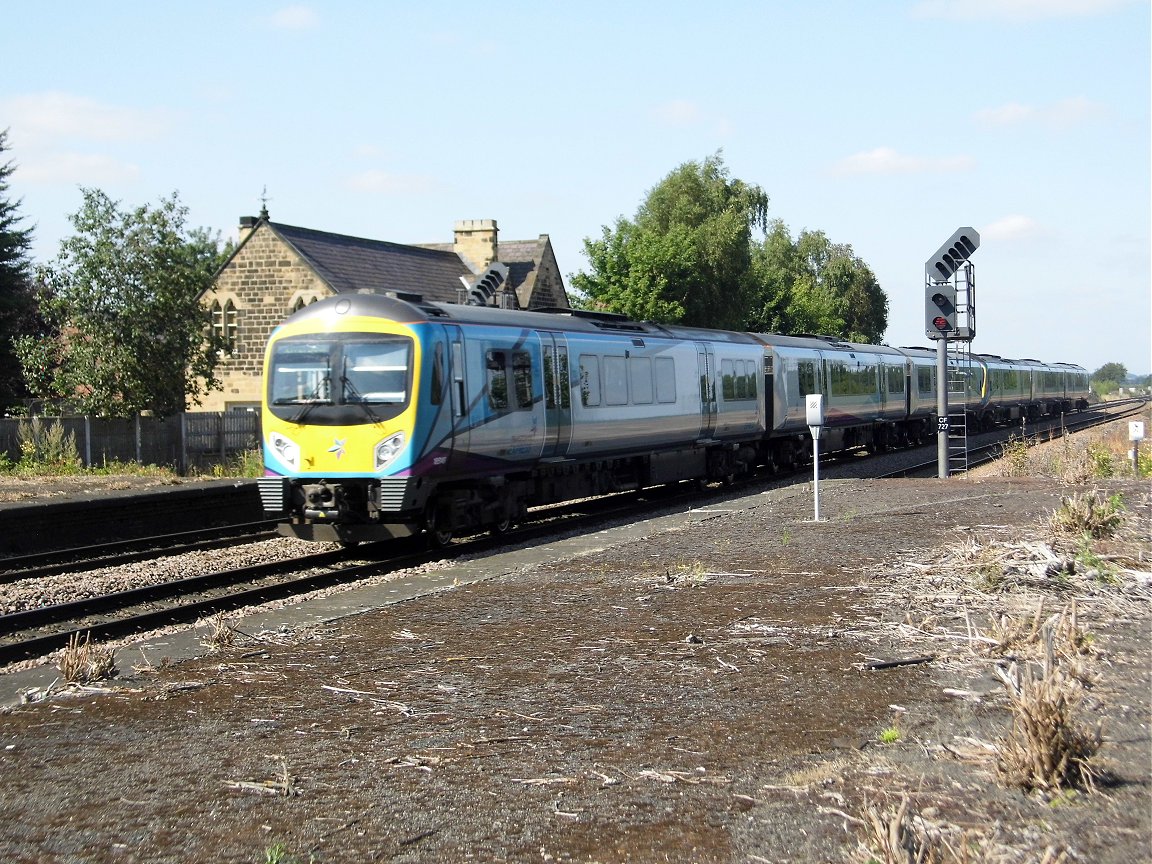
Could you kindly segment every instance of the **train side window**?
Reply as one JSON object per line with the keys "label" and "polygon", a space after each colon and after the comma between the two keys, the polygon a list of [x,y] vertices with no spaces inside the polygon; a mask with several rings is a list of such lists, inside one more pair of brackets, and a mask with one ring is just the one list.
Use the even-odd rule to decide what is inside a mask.
{"label": "train side window", "polygon": [[530,354],[526,352],[514,352],[512,364],[513,378],[518,409],[530,409],[533,401],[532,394],[532,371]]}
{"label": "train side window", "polygon": [[646,357],[632,357],[628,359],[629,387],[632,404],[651,404],[653,400],[653,387],[651,358]]}
{"label": "train side window", "polygon": [[752,361],[743,360],[737,362],[737,373],[736,390],[738,399],[751,400],[756,398],[757,393],[755,373],[756,364]]}
{"label": "train side window", "polygon": [[604,364],[604,402],[608,405],[624,405],[628,404],[626,357],[608,355],[603,358]]}
{"label": "train side window", "polygon": [[733,401],[736,397],[736,391],[734,361],[730,360],[721,360],[721,367],[722,397],[725,401]]}
{"label": "train side window", "polygon": [[933,390],[934,368],[929,366],[917,366],[917,381],[918,391],[922,394],[930,394]]}
{"label": "train side window", "polygon": [[584,407],[594,407],[601,405],[601,395],[599,357],[595,355],[581,354],[579,358],[581,398]]}
{"label": "train side window", "polygon": [[888,387],[889,394],[903,394],[905,390],[905,380],[904,369],[901,367],[887,367]]}
{"label": "train side window", "polygon": [[655,370],[656,401],[660,403],[676,403],[676,383],[674,359],[670,357],[656,357],[654,366]]}
{"label": "train side window", "polygon": [[494,411],[502,411],[508,409],[508,388],[505,351],[487,351],[486,357],[487,391],[489,407]]}
{"label": "train side window", "polygon": [[810,394],[819,392],[816,382],[816,378],[815,363],[808,361],[799,361],[797,365],[799,395],[804,396]]}
{"label": "train side window", "polygon": [[444,346],[442,342],[437,342],[434,349],[432,367],[430,387],[430,402],[434,405],[442,405],[444,392]]}

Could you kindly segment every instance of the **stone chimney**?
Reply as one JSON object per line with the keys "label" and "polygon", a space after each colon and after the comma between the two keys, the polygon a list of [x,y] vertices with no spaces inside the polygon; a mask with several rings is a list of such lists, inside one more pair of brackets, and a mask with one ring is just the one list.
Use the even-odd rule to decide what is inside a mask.
{"label": "stone chimney", "polygon": [[483,220],[460,220],[455,223],[453,251],[463,259],[474,272],[478,273],[484,270],[497,259],[497,246],[498,228],[495,220],[487,219]]}
{"label": "stone chimney", "polygon": [[247,216],[241,216],[239,222],[239,234],[238,241],[241,245],[255,228],[259,221],[257,217]]}

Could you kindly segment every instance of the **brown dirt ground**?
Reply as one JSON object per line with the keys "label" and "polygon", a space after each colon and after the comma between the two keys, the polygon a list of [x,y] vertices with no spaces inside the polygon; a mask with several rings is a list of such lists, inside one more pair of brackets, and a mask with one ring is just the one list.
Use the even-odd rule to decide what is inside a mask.
{"label": "brown dirt ground", "polygon": [[[1040,861],[1047,849],[1068,861],[1129,862],[1152,859],[1152,752],[1149,735],[1152,652],[1147,584],[1099,591],[1086,582],[988,594],[937,580],[941,550],[991,538],[1012,544],[1037,528],[1068,491],[1050,480],[991,479],[957,481],[839,481],[826,484],[820,502],[827,524],[813,524],[810,492],[801,487],[753,499],[692,528],[661,533],[598,553],[447,591],[293,634],[273,634],[135,678],[102,695],[72,694],[14,709],[0,717],[0,858],[6,861],[431,862],[445,861],[754,862],[867,861],[859,824],[869,809],[886,813],[905,795],[918,819],[979,861]],[[1011,718],[990,658],[976,656],[965,638],[965,609],[973,621],[1045,602],[1056,611],[1073,597],[1094,640],[1089,662],[1097,676],[1081,708],[1084,722],[1104,721],[1107,775],[1094,791],[1052,797],[1004,787],[983,747],[1008,733]],[[1148,485],[1116,483],[1128,503],[1137,544],[1147,550]],[[935,654],[931,662],[867,672],[865,661]],[[900,741],[881,745],[880,732],[895,724]],[[945,687],[984,695],[956,699]]]}

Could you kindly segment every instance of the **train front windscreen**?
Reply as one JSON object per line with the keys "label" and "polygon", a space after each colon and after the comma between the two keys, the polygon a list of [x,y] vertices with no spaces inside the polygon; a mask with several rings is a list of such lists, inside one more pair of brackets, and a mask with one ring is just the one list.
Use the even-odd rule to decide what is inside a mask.
{"label": "train front windscreen", "polygon": [[267,385],[267,406],[275,416],[292,422],[319,425],[342,425],[377,422],[396,416],[407,406],[412,388],[412,340],[405,337],[358,333],[287,337],[273,343]]}

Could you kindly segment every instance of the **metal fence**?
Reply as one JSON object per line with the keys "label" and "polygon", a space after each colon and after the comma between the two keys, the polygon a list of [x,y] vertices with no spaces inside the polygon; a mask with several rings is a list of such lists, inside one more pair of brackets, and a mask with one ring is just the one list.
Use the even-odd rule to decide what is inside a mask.
{"label": "metal fence", "polygon": [[[143,416],[126,419],[83,417],[38,418],[41,424],[60,423],[65,433],[74,436],[79,457],[84,467],[99,466],[112,462],[133,462],[173,467],[181,474],[197,471],[207,471],[237,455],[258,448],[260,440],[259,413],[233,410],[229,412],[188,412],[166,419]],[[20,458],[20,424],[32,421],[21,418],[0,418],[0,452],[16,463]]]}

